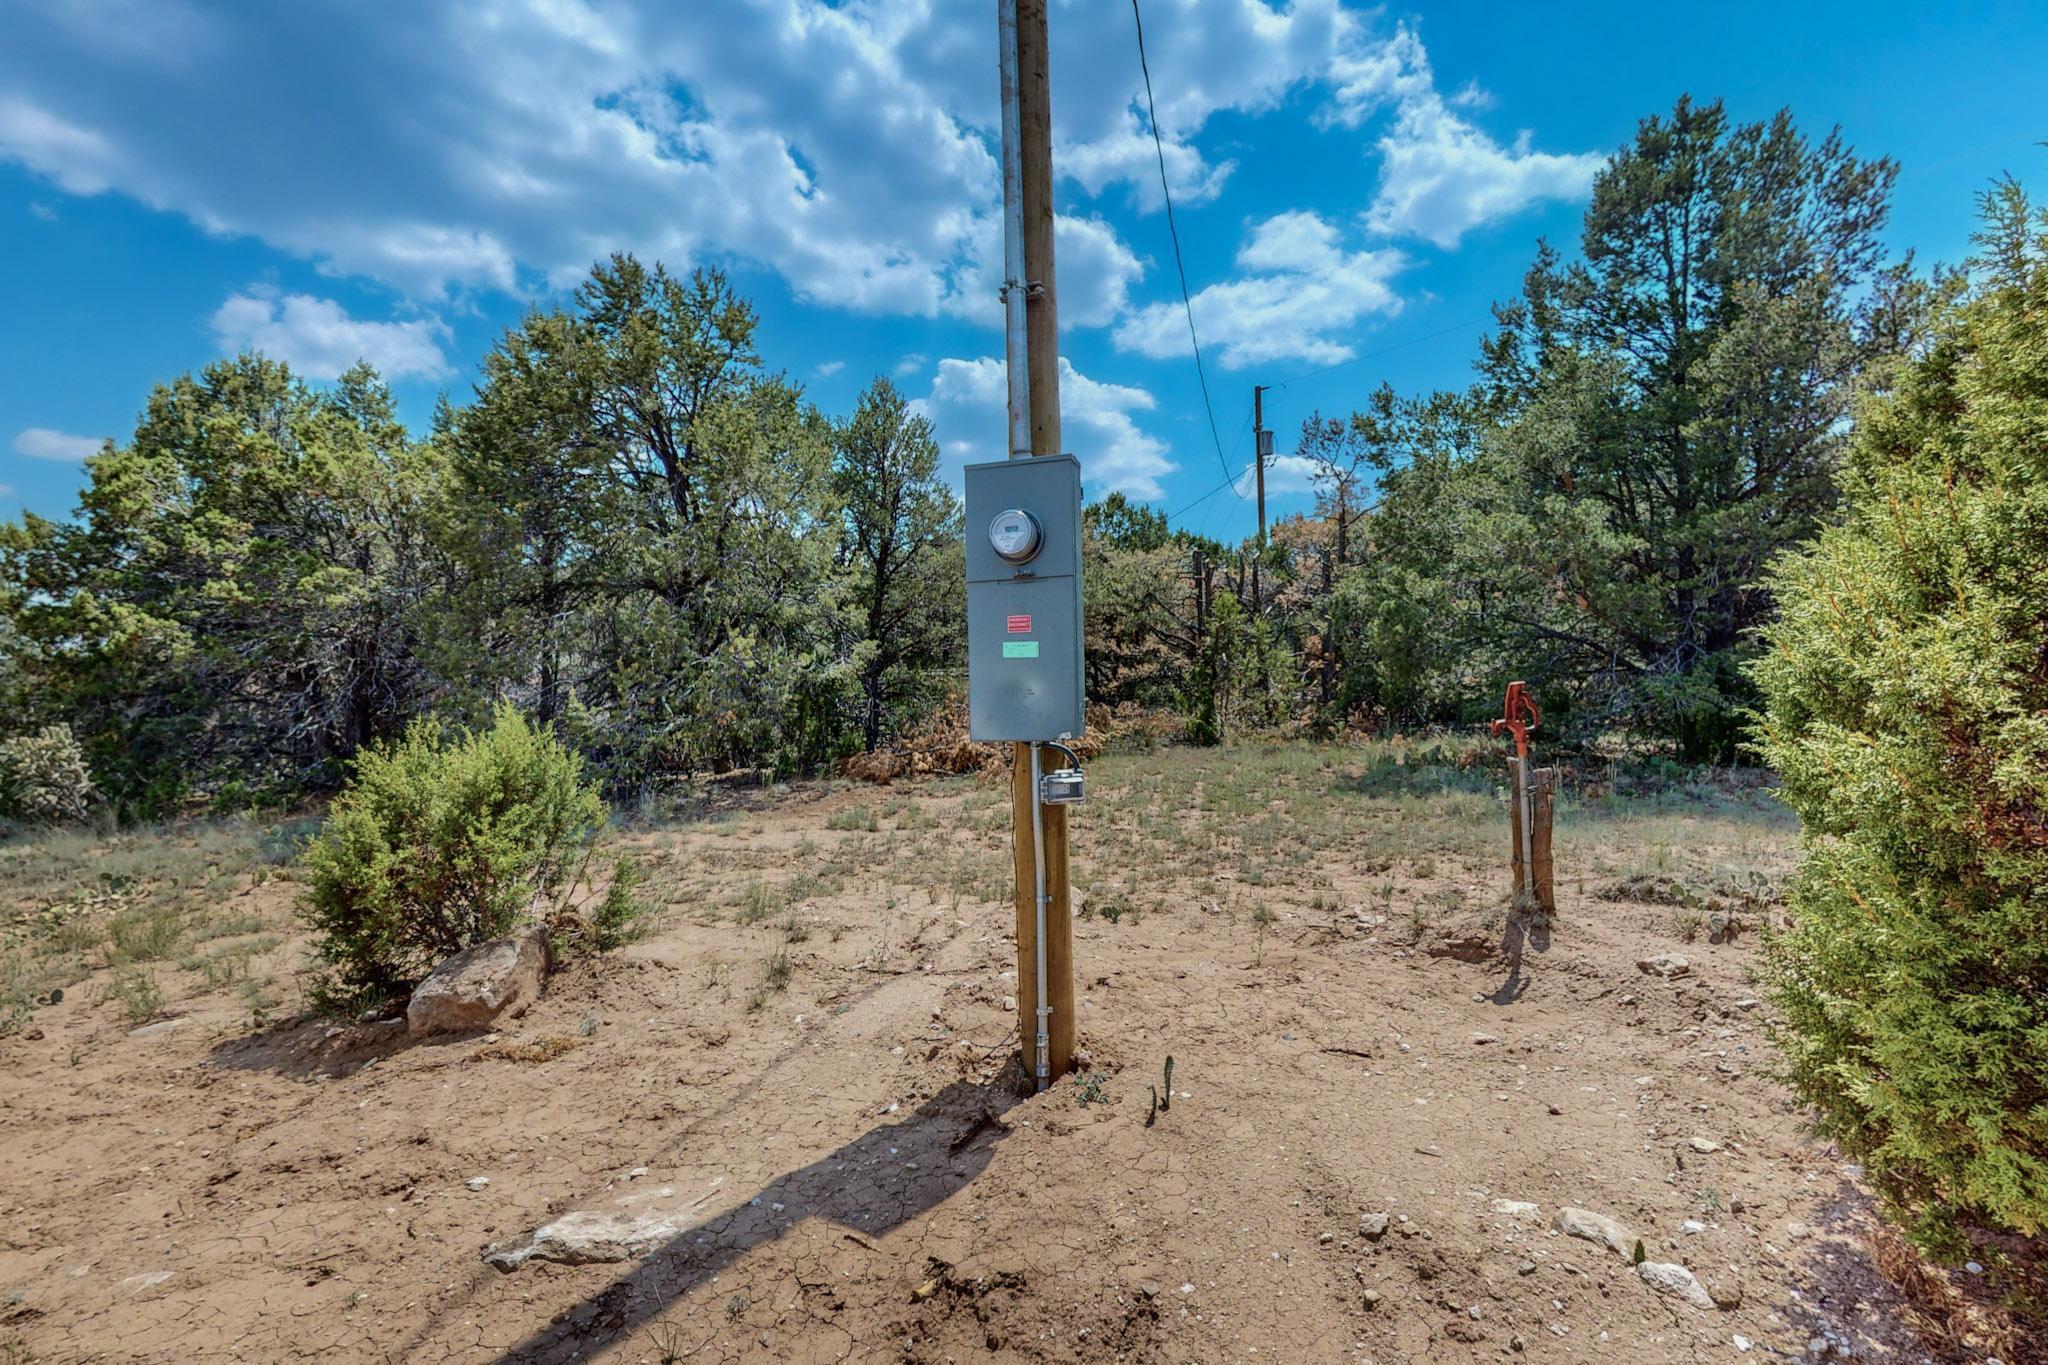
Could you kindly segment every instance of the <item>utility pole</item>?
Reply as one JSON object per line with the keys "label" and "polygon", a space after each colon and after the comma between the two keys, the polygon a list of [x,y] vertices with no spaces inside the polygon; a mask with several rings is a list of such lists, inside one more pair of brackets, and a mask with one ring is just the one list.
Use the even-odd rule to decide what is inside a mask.
{"label": "utility pole", "polygon": [[[1265,469],[1272,452],[1272,437],[1265,427],[1263,419],[1263,394],[1268,386],[1254,386],[1254,416],[1257,528],[1257,547],[1261,559],[1267,546],[1265,492]],[[1262,601],[1259,562],[1255,559],[1253,569],[1253,601],[1255,614],[1262,608]]]}
{"label": "utility pole", "polygon": [[[997,0],[1003,64],[1006,239],[1011,274],[1005,293],[1022,289],[1022,338],[1016,336],[1017,311],[1012,293],[1010,341],[1012,458],[1062,454],[1049,93],[1048,0]],[[1040,803],[1031,743],[1012,744],[1013,834],[1020,1048],[1027,1075],[1034,1071],[1042,1035],[1051,1078],[1070,1070],[1076,1042],[1067,807]],[[1044,871],[1043,942],[1039,938],[1038,865],[1042,854]]]}

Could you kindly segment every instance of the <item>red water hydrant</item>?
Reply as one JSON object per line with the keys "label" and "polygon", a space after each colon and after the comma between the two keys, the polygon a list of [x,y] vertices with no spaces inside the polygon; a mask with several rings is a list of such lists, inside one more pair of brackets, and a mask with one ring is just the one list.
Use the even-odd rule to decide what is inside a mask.
{"label": "red water hydrant", "polygon": [[1503,717],[1491,722],[1490,731],[1496,738],[1504,732],[1512,734],[1516,744],[1517,756],[1525,760],[1528,756],[1528,735],[1540,725],[1540,711],[1524,681],[1513,681],[1508,686],[1505,699]]}

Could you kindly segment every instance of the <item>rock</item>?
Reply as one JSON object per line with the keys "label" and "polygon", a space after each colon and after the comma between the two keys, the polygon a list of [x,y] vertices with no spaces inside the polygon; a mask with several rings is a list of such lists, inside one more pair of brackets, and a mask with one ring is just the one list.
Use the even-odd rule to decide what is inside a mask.
{"label": "rock", "polygon": [[172,1018],[130,1030],[129,1034],[130,1038],[143,1039],[161,1037],[179,1028],[184,1022],[184,1018]]}
{"label": "rock", "polygon": [[1504,1199],[1494,1199],[1489,1206],[1494,1214],[1510,1217],[1535,1217],[1540,1215],[1540,1207],[1537,1203]]}
{"label": "rock", "polygon": [[1381,1302],[1382,1296],[1377,1290],[1367,1289],[1362,1294],[1363,1307],[1368,1311],[1375,1310]]}
{"label": "rock", "polygon": [[633,1214],[578,1211],[569,1213],[535,1230],[527,1244],[517,1248],[492,1247],[485,1252],[483,1260],[503,1272],[512,1272],[531,1259],[570,1265],[610,1263],[639,1258],[661,1248],[695,1225],[687,1210],[668,1214]]}
{"label": "rock", "polygon": [[1667,1295],[1683,1299],[1701,1308],[1713,1309],[1716,1301],[1690,1270],[1679,1264],[1645,1261],[1636,1267],[1639,1277],[1654,1289]]}
{"label": "rock", "polygon": [[465,1182],[466,1188],[475,1191],[479,1191],[487,1187],[490,1183],[490,1179],[485,1176],[477,1176],[469,1179]]}
{"label": "rock", "polygon": [[1690,971],[1689,961],[1678,953],[1664,953],[1639,960],[1636,965],[1640,971],[1665,979],[1672,979],[1688,975]]}
{"label": "rock", "polygon": [[1490,1033],[1478,1032],[1471,1035],[1471,1042],[1476,1046],[1484,1046],[1498,1043],[1500,1040],[1498,1036]]}
{"label": "rock", "polygon": [[1532,1274],[1539,1268],[1533,1260],[1524,1259],[1517,1265],[1517,1274],[1523,1276]]}
{"label": "rock", "polygon": [[1017,1006],[1015,997],[1007,995],[1003,997],[1003,1009],[1007,1012],[1015,1012]]}
{"label": "rock", "polygon": [[460,952],[441,963],[413,992],[407,1010],[407,1031],[416,1038],[437,1033],[471,1031],[519,1016],[539,998],[549,965],[546,932],[538,927],[523,934],[491,941]]}
{"label": "rock", "polygon": [[1553,1218],[1551,1226],[1560,1233],[1605,1246],[1623,1257],[1631,1256],[1636,1239],[1633,1233],[1617,1220],[1582,1209],[1562,1207]]}
{"label": "rock", "polygon": [[1390,1224],[1390,1216],[1383,1212],[1375,1212],[1362,1215],[1360,1219],[1359,1230],[1361,1236],[1369,1242],[1376,1242],[1385,1236]]}
{"label": "rock", "polygon": [[1746,1012],[1756,1010],[1762,1003],[1758,998],[1744,998],[1734,1002],[1734,1008]]}
{"label": "rock", "polygon": [[1449,958],[1468,963],[1486,962],[1494,956],[1498,946],[1488,938],[1475,935],[1464,935],[1446,938],[1428,947],[1427,952],[1431,958]]}
{"label": "rock", "polygon": [[1707,1287],[1715,1306],[1723,1310],[1732,1310],[1740,1307],[1743,1300],[1743,1288],[1740,1280],[1728,1279]]}
{"label": "rock", "polygon": [[1786,1223],[1785,1228],[1786,1236],[1792,1240],[1803,1240],[1811,1235],[1812,1230],[1809,1225],[1802,1222],[1795,1221]]}
{"label": "rock", "polygon": [[1690,1138],[1688,1144],[1694,1152],[1704,1154],[1716,1153],[1720,1150],[1719,1144],[1707,1138],[1700,1136]]}
{"label": "rock", "polygon": [[1750,1339],[1740,1334],[1733,1334],[1732,1339],[1732,1344],[1737,1351],[1745,1353],[1752,1349],[1753,1344]]}

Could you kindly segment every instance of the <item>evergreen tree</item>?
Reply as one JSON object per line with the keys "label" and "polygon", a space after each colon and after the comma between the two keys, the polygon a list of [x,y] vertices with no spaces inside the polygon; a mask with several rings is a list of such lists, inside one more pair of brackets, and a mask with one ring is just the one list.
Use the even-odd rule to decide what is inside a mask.
{"label": "evergreen tree", "polygon": [[2048,215],[2035,217],[2016,185],[1991,194],[1969,296],[1942,314],[1933,338],[1861,410],[1845,476],[1846,514],[1809,548],[1781,559],[1769,584],[1782,609],[1752,670],[1765,702],[1760,744],[1805,824],[1805,859],[1790,900],[1794,927],[1768,945],[1791,1082],[1930,1246],[1953,1251],[1956,1225],[1976,1220],[2034,1236],[2048,1226],[2048,649]]}
{"label": "evergreen tree", "polygon": [[965,622],[960,502],[939,476],[939,448],[928,417],[914,411],[889,379],[877,377],[862,396],[852,417],[835,430],[834,485],[845,516],[839,560],[851,577],[849,604],[860,635],[853,658],[862,696],[860,727],[864,748],[870,752],[932,706],[942,692],[949,671],[963,666]]}

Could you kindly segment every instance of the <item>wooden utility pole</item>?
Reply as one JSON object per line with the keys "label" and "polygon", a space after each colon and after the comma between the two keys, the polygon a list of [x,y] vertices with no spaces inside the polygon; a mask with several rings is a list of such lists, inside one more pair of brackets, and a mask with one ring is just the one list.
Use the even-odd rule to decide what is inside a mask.
{"label": "wooden utility pole", "polygon": [[[1266,527],[1265,471],[1270,448],[1270,441],[1263,422],[1263,396],[1266,386],[1254,386],[1254,428],[1255,452],[1257,528],[1257,546],[1261,560],[1267,544]],[[1254,614],[1262,608],[1262,593],[1259,562],[1255,558],[1253,568],[1252,593]]]}
{"label": "wooden utility pole", "polygon": [[[1049,88],[1048,0],[1008,0],[1016,5],[1026,297],[1027,365],[1029,375],[1031,452],[1035,456],[1062,454]],[[1046,997],[1050,1008],[1048,1054],[1049,1072],[1055,1079],[1071,1068],[1076,1036],[1074,1003],[1067,807],[1050,804],[1041,813],[1048,896],[1045,923]],[[1013,831],[1018,982],[1016,995],[1021,1053],[1027,1075],[1033,1070],[1036,1053],[1037,947],[1036,863],[1030,745],[1017,743],[1013,747]]]}

